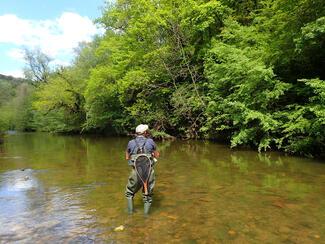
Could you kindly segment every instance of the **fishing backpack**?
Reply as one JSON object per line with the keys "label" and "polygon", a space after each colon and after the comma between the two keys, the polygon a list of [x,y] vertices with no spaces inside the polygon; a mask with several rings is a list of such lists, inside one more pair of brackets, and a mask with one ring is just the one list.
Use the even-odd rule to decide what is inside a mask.
{"label": "fishing backpack", "polygon": [[145,146],[147,141],[147,139],[141,144],[135,139],[134,139],[136,146],[134,150],[132,151],[134,152],[131,156],[131,160],[133,163],[133,164],[138,160],[149,160],[152,165],[152,157],[151,153],[148,152]]}
{"label": "fishing backpack", "polygon": [[145,154],[147,150],[146,150],[145,146],[147,141],[147,139],[145,139],[143,144],[141,145],[138,143],[136,139],[135,140],[136,147],[134,151],[137,153],[135,154]]}

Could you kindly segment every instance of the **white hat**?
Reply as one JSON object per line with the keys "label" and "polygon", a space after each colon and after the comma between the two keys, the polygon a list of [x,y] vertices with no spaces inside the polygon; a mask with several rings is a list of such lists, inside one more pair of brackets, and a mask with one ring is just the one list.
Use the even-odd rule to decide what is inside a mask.
{"label": "white hat", "polygon": [[149,129],[148,125],[142,124],[141,124],[137,126],[136,129],[136,133],[141,134],[145,132],[145,131]]}

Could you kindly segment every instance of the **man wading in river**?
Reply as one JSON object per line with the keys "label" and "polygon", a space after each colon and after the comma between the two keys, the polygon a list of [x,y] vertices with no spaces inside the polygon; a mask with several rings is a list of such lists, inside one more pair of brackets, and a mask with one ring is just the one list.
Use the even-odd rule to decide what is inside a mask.
{"label": "man wading in river", "polygon": [[128,212],[131,213],[133,212],[133,198],[136,192],[142,187],[142,191],[144,204],[144,213],[148,214],[152,202],[152,198],[153,190],[155,183],[155,176],[153,167],[156,161],[159,156],[159,152],[157,151],[155,142],[150,138],[148,138],[149,134],[148,129],[148,125],[139,124],[136,128],[136,138],[130,141],[129,141],[126,152],[126,160],[128,160],[128,163],[132,168],[128,181],[126,188],[125,196],[127,197]]}

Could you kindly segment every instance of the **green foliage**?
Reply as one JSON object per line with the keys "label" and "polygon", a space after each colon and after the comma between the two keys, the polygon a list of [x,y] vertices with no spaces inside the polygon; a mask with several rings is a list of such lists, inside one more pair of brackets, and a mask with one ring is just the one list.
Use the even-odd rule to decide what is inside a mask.
{"label": "green foliage", "polygon": [[48,82],[39,86],[35,93],[36,100],[32,103],[34,108],[39,113],[43,115],[44,120],[38,121],[40,130],[60,132],[79,132],[85,119],[84,104],[84,98],[82,94],[84,89],[84,85],[77,75],[74,74],[75,70],[71,69],[63,69],[51,75]]}
{"label": "green foliage", "polygon": [[282,148],[291,153],[297,153],[310,156],[321,154],[325,149],[325,84],[323,80],[315,79],[307,80],[309,79],[303,79],[298,81],[310,88],[309,93],[309,100],[304,105],[296,104],[288,105],[285,111],[275,114],[281,121],[282,137],[278,139],[278,147]]}
{"label": "green foliage", "polygon": [[34,129],[33,124],[33,115],[31,111],[31,98],[33,93],[33,89],[27,81],[28,80],[12,78],[14,77],[0,75],[0,133],[4,131],[11,130],[20,130],[25,131]]}
{"label": "green foliage", "polygon": [[324,47],[325,27],[325,17],[320,17],[322,18],[319,18],[315,21],[308,24],[301,28],[301,34],[296,40],[295,38],[296,46],[296,50],[299,52],[303,52],[305,48],[306,49],[308,48],[309,50],[305,50],[310,52],[311,50],[309,49],[318,49],[318,50]]}
{"label": "green foliage", "polygon": [[271,112],[276,106],[276,104],[290,86],[280,81],[276,78],[272,68],[266,64],[265,60],[266,52],[264,39],[254,27],[242,27],[235,23],[229,21],[220,36],[220,40],[214,42],[213,45],[206,58],[205,67],[205,73],[208,80],[207,85],[209,89],[209,102],[206,112],[207,120],[203,130],[210,131],[212,137],[219,131],[227,130],[230,136],[232,148],[239,145],[250,145],[258,147],[259,150],[266,149],[270,147],[279,124],[273,117]]}
{"label": "green foliage", "polygon": [[33,104],[34,112],[37,119],[37,126],[39,130],[57,132],[69,132],[76,133],[82,130],[86,122],[85,99],[85,93],[90,70],[98,61],[94,54],[97,44],[98,45],[95,39],[93,43],[81,43],[77,51],[77,56],[72,67],[65,68],[61,67],[52,72],[47,79],[47,82],[39,85],[36,89]]}
{"label": "green foliage", "polygon": [[251,24],[251,23],[253,19],[252,13],[261,7],[261,0],[247,0],[243,1],[233,0],[221,0],[222,3],[232,9],[234,13],[232,15],[235,20],[244,25],[246,25]]}
{"label": "green foliage", "polygon": [[31,85],[37,86],[42,83],[47,83],[48,81],[49,76],[51,72],[49,64],[51,60],[51,58],[45,54],[41,52],[40,48],[37,48],[33,50],[26,49],[24,50],[25,56],[25,60],[28,65],[25,67],[24,72],[26,78],[31,81]]}
{"label": "green foliage", "polygon": [[309,78],[320,77],[325,77],[325,66],[324,61],[325,51],[325,16],[308,23],[302,27],[299,34],[295,40],[295,51],[297,58],[297,65],[304,71],[303,77]]}
{"label": "green foliage", "polygon": [[[118,0],[107,5],[97,22],[106,28],[106,33],[101,37],[97,37],[90,43],[81,45],[71,67],[50,72],[46,83],[38,87],[33,98],[21,104],[33,104],[33,109],[26,110],[31,117],[37,118],[37,127],[47,131],[70,132],[98,132],[126,134],[139,123],[148,123],[153,130],[154,137],[161,138],[171,135],[186,138],[197,138],[222,139],[228,141],[232,147],[249,146],[259,150],[280,149],[288,152],[311,156],[324,154],[324,89],[325,70],[324,63],[324,19],[325,13],[324,0],[301,0],[295,1],[281,0],[241,1],[228,0],[216,1],[195,0],[157,1],[135,0]],[[0,90],[0,107],[7,95]]]}
{"label": "green foliage", "polygon": [[1,77],[0,82],[0,134],[1,132],[9,130],[12,123],[12,119],[13,115],[8,105],[15,95],[15,88],[13,84],[7,79],[4,79],[7,77]]}
{"label": "green foliage", "polygon": [[[210,39],[220,31],[223,18],[230,13],[229,9],[216,1],[167,1],[153,2],[139,1],[119,1],[114,5],[108,7],[102,18],[97,20],[107,28],[107,33],[101,42],[97,51],[98,56],[105,56],[101,63],[93,69],[88,86],[86,97],[90,125],[94,127],[117,126],[114,121],[118,121],[122,131],[128,131],[139,122],[144,121],[151,124],[156,130],[160,130],[179,133],[186,137],[198,137],[197,133],[204,103],[202,90],[204,78],[200,75],[204,54],[209,45]],[[188,104],[185,112],[183,106],[179,104],[183,101]],[[184,92],[184,87],[191,87],[190,93]],[[179,128],[179,123],[186,123]],[[197,107],[201,105],[201,112]],[[108,103],[114,105],[108,107]]]}
{"label": "green foliage", "polygon": [[178,87],[173,93],[171,97],[171,101],[173,109],[173,116],[171,120],[174,126],[178,126],[177,131],[181,133],[182,137],[189,138],[200,138],[202,135],[199,134],[199,130],[204,120],[204,116],[203,113],[205,105],[205,102],[202,100],[203,98],[196,95],[196,91],[193,84],[187,85],[189,84],[185,84]]}

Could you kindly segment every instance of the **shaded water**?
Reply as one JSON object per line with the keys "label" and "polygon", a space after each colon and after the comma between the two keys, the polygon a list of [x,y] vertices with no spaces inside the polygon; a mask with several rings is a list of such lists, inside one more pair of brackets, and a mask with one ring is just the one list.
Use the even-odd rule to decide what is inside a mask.
{"label": "shaded water", "polygon": [[[259,154],[252,151],[233,151],[224,146],[210,142],[190,141],[160,142],[161,158],[156,168],[156,183],[154,200],[149,218],[143,216],[142,194],[137,194],[135,201],[136,212],[130,217],[126,212],[126,202],[123,194],[129,171],[127,164],[123,157],[128,138],[82,138],[75,136],[57,136],[37,133],[11,135],[5,145],[0,146],[0,243],[15,242],[29,243],[33,242],[48,243],[211,243],[320,243],[325,241],[325,165],[316,160],[285,156],[278,153]],[[120,225],[126,228],[122,231],[113,231]]]}

